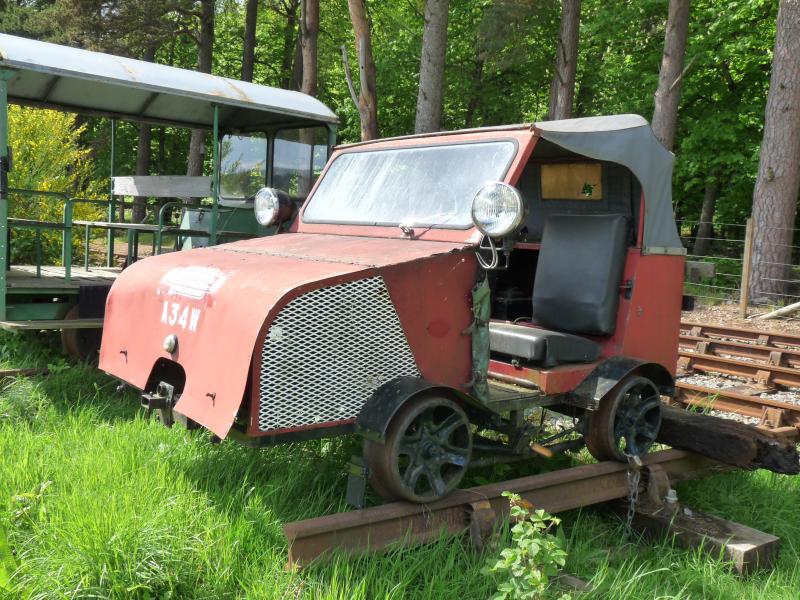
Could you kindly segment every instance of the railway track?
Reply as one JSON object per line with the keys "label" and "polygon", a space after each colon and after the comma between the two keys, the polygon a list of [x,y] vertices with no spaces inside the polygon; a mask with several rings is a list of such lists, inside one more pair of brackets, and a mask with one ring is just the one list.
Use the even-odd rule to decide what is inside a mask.
{"label": "railway track", "polygon": [[690,336],[717,339],[737,341],[763,346],[782,347],[800,349],[800,336],[787,334],[781,334],[746,328],[736,328],[687,322],[681,322],[681,333]]}
{"label": "railway track", "polygon": [[678,373],[698,372],[739,377],[754,381],[764,392],[778,387],[792,388],[800,386],[800,336],[773,333],[756,330],[687,323],[681,323],[680,346],[678,364]]}
{"label": "railway track", "polygon": [[[606,461],[456,491],[442,499],[430,504],[393,503],[284,524],[284,531],[289,547],[289,566],[302,567],[332,551],[355,553],[378,550],[399,542],[409,545],[426,543],[445,535],[453,536],[468,530],[474,539],[490,533],[497,522],[508,515],[508,501],[501,495],[505,490],[517,493],[537,507],[555,513],[627,497],[629,493],[628,464]],[[665,450],[645,456],[643,463],[652,479],[657,473],[672,483],[702,477],[732,468],[712,460],[679,450]]]}
{"label": "railway track", "polygon": [[678,380],[676,399],[681,404],[705,409],[710,408],[743,416],[760,419],[761,423],[778,432],[796,438],[800,429],[800,404],[761,397],[763,392],[772,392],[779,388],[800,388],[800,336],[767,332],[756,330],[683,322],[681,328],[678,368],[679,375],[697,372],[712,375],[732,376],[749,380],[755,385],[723,389],[709,388]]}

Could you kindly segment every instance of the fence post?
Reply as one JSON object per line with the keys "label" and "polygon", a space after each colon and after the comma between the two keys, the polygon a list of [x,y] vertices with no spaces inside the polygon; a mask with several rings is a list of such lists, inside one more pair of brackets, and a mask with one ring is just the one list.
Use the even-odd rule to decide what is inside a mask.
{"label": "fence post", "polygon": [[740,303],[740,315],[743,319],[747,317],[747,313],[749,301],[749,287],[751,271],[752,246],[753,228],[752,217],[747,219],[746,224],[743,258],[741,280]]}

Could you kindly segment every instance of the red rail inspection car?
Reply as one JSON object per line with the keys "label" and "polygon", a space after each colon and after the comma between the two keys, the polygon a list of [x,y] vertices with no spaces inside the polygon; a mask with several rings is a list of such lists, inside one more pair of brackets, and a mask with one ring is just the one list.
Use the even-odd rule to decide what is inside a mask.
{"label": "red rail inspection car", "polygon": [[[150,258],[132,265],[116,280],[108,298],[100,368],[143,391],[143,403],[169,423],[174,419],[255,445],[357,432],[364,436],[364,472],[383,497],[426,502],[451,492],[469,466],[586,446],[597,459],[643,455],[655,439],[660,425],[660,396],[672,394],[679,335],[684,255],[672,214],[671,175],[673,156],[658,143],[644,118],[622,115],[404,137],[338,147],[286,234]],[[262,189],[254,203],[258,219],[266,225],[291,218],[286,195],[276,190]],[[542,407],[572,416],[574,426],[556,432],[530,418],[531,409]]]}

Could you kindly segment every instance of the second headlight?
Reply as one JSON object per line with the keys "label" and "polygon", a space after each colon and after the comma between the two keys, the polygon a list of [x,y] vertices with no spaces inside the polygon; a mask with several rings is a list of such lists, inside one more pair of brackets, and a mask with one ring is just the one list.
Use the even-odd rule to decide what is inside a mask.
{"label": "second headlight", "polygon": [[292,208],[292,202],[286,193],[280,190],[265,187],[260,189],[256,194],[254,200],[254,210],[256,219],[261,226],[271,226],[279,224],[286,221],[291,218]]}

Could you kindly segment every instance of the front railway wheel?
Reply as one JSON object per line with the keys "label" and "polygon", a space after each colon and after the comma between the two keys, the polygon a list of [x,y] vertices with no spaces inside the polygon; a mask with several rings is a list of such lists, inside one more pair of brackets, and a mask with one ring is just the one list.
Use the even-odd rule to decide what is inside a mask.
{"label": "front railway wheel", "polygon": [[[99,361],[99,353],[102,335],[102,330],[99,328],[89,328],[83,329],[67,328],[61,330],[62,346],[70,358],[77,362],[87,362],[94,365]],[[78,305],[74,305],[65,315],[65,320],[75,320],[80,318]]]}
{"label": "front railway wheel", "polygon": [[410,401],[400,409],[390,422],[384,444],[367,440],[365,444],[365,457],[372,472],[371,482],[374,489],[387,500],[401,499],[419,503],[431,502],[445,496],[457,488],[466,471],[470,460],[472,447],[472,435],[469,420],[463,409],[450,399],[437,396],[425,396]]}
{"label": "front railway wheel", "polygon": [[632,376],[624,379],[600,400],[599,410],[588,413],[588,430],[586,436],[586,444],[589,451],[597,460],[611,460],[626,461],[628,456],[643,456],[655,441],[661,422],[661,403],[659,391],[651,380],[640,376]]}

